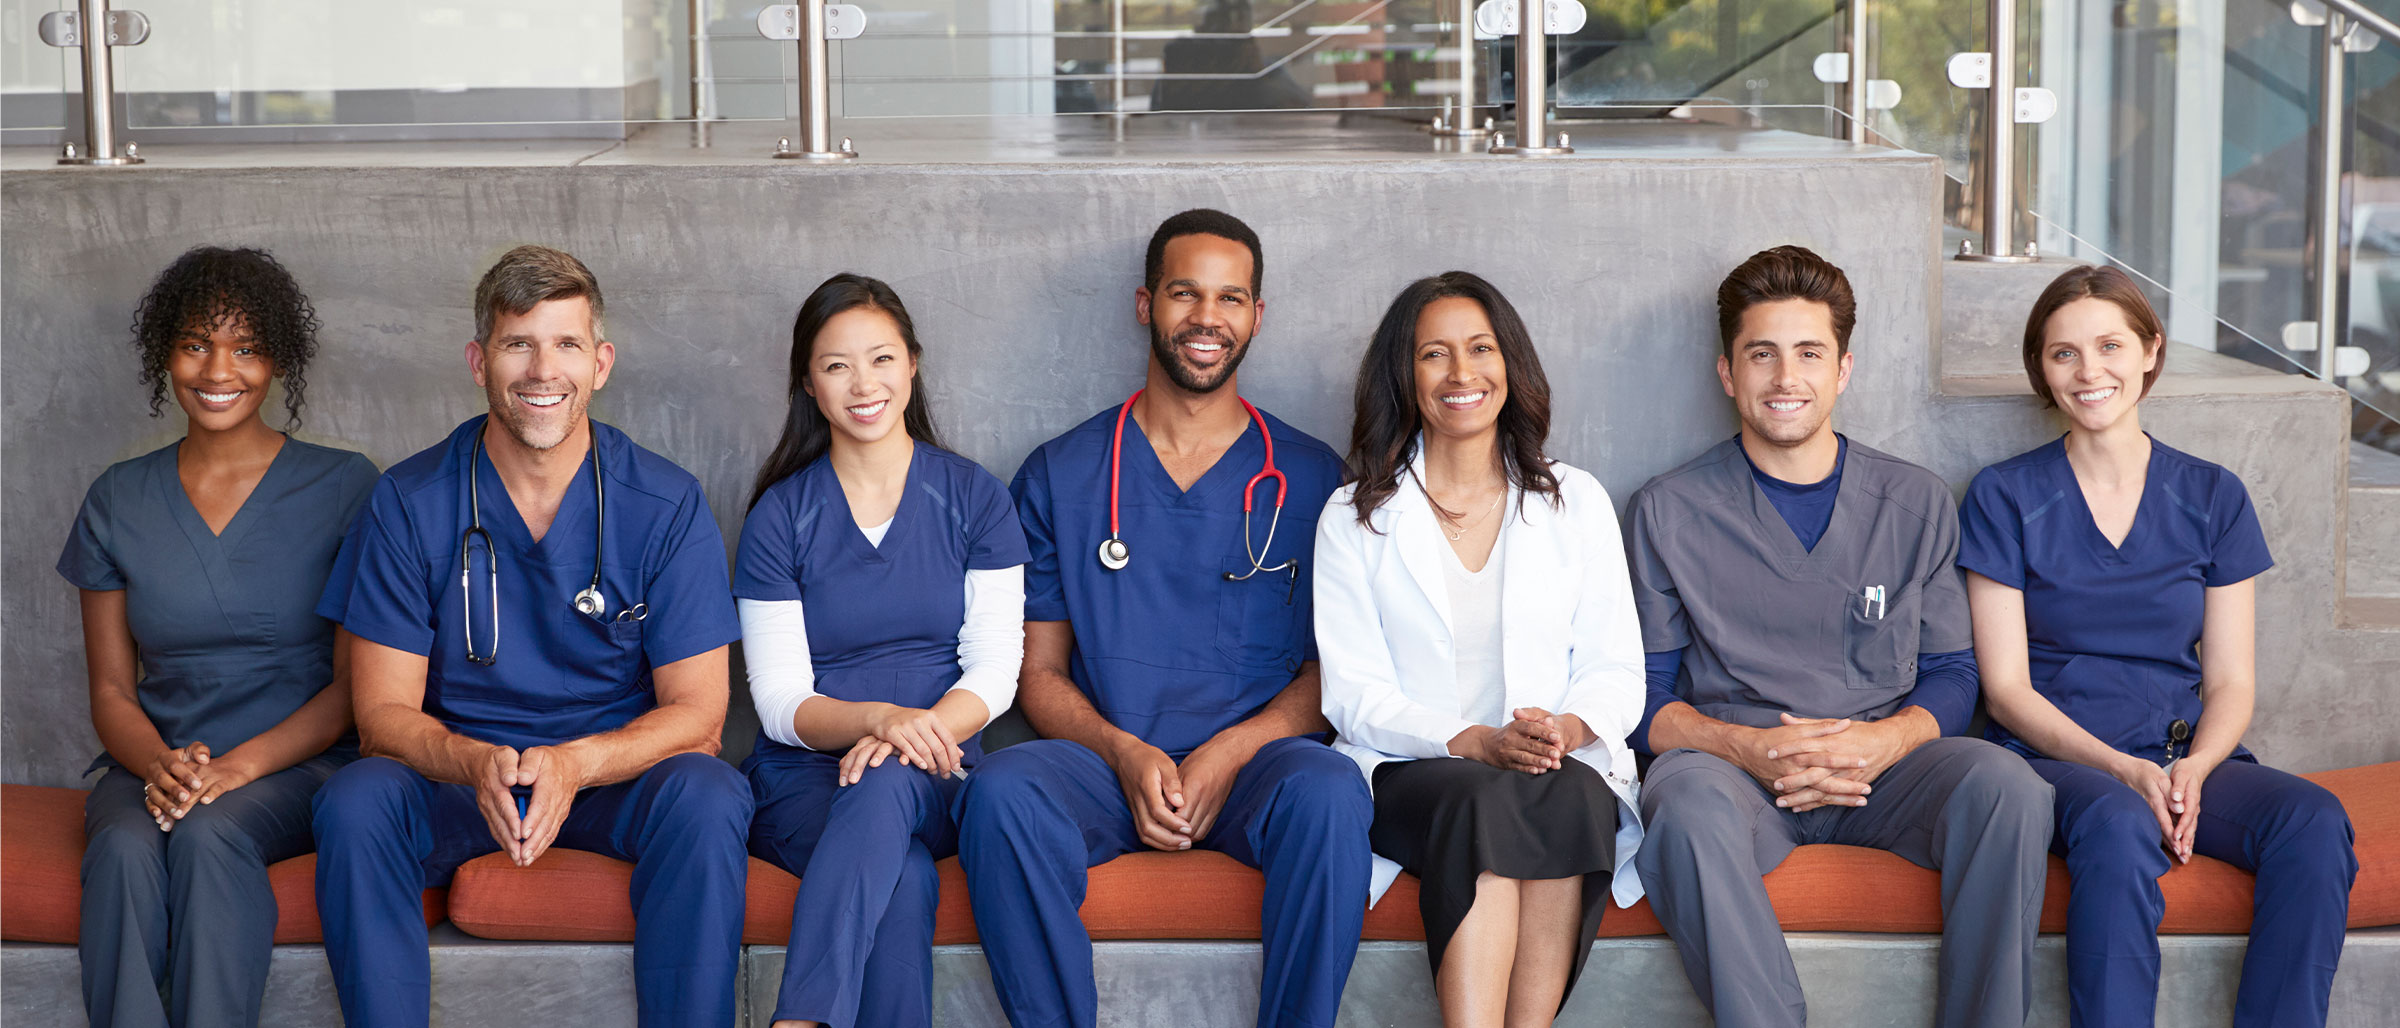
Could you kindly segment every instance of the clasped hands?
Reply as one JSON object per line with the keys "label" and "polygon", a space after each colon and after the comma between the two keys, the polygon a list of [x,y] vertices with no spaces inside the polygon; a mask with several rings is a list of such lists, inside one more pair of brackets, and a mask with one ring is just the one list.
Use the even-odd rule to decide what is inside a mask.
{"label": "clasped hands", "polygon": [[[474,784],[478,809],[495,838],[516,866],[529,866],[552,845],[577,793],[587,784],[588,775],[578,752],[565,746],[537,746],[520,751],[506,746],[492,746],[479,766]],[[520,815],[513,789],[523,787],[532,789],[524,813]]]}
{"label": "clasped hands", "polygon": [[144,805],[161,831],[169,831],[197,805],[211,804],[218,797],[256,779],[257,775],[247,762],[231,756],[217,760],[206,743],[197,742],[163,750],[138,772],[144,780]]}
{"label": "clasped hands", "polygon": [[2162,832],[2162,845],[2173,859],[2180,863],[2188,863],[2192,856],[2201,801],[2202,785],[2215,766],[2213,762],[2190,756],[2175,762],[2171,770],[2139,757],[2122,754],[2114,765],[2104,769],[2140,795],[2156,817]]}
{"label": "clasped hands", "polygon": [[1452,738],[1449,750],[1454,755],[1504,769],[1537,775],[1560,769],[1567,754],[1591,741],[1591,732],[1575,714],[1553,714],[1539,707],[1513,709],[1510,722],[1503,726],[1477,725]]}
{"label": "clasped hands", "polygon": [[964,753],[958,741],[934,710],[893,705],[872,720],[872,733],[861,737],[841,759],[838,782],[842,787],[858,783],[868,768],[881,766],[884,760],[897,754],[903,764],[921,769],[943,778],[962,772]]}
{"label": "clasped hands", "polygon": [[1745,730],[1731,755],[1733,761],[1776,796],[1776,806],[1799,813],[1825,806],[1865,807],[1875,779],[1908,752],[1909,747],[1898,728],[1882,722],[1800,717],[1786,712],[1777,727]]}

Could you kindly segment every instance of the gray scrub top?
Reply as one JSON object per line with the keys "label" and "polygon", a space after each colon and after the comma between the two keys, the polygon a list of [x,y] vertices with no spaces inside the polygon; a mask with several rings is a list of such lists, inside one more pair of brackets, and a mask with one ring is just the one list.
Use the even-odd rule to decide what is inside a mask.
{"label": "gray scrub top", "polygon": [[[1960,531],[1948,486],[1934,473],[1850,440],[1828,529],[1813,550],[1806,549],[1754,480],[1736,437],[1649,482],[1632,497],[1627,521],[1629,568],[1646,652],[1684,651],[1682,696],[1711,718],[1758,727],[1774,726],[1783,711],[1805,716],[1875,719],[1891,715],[1915,685],[1917,655],[1970,649],[1971,630],[1962,577],[1955,566]],[[1880,607],[1867,603],[1864,590],[1880,585],[1885,593]]]}
{"label": "gray scrub top", "polygon": [[288,439],[222,535],[213,534],[182,488],[175,465],[179,442],[111,466],[90,487],[56,567],[78,589],[125,592],[127,617],[141,666],[138,700],[169,747],[204,742],[220,755],[283,720],[330,683],[334,625],[313,611],[345,531],[372,488],[379,472],[364,455]]}

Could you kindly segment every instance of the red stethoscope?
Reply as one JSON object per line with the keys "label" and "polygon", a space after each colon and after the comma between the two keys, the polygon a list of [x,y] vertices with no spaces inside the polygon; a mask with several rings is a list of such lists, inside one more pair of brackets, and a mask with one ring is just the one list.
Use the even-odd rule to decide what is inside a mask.
{"label": "red stethoscope", "polygon": [[[1261,572],[1288,571],[1296,575],[1298,559],[1292,558],[1271,567],[1263,564],[1264,557],[1270,553],[1288,489],[1288,478],[1276,467],[1271,432],[1259,411],[1245,399],[1236,396],[1260,431],[1265,451],[1263,466],[1246,484],[1243,497],[1245,555],[1252,566],[1243,573],[1224,572],[1223,577],[1229,581],[1244,581]],[[1122,539],[1118,500],[1124,426],[1133,405],[1147,390],[1138,390],[1120,408],[1115,424],[1110,454],[1109,501],[1109,537],[1100,544],[1098,552],[1099,563],[1108,571],[1120,570],[1129,563],[1130,551]],[[1252,549],[1251,528],[1255,490],[1261,481],[1272,479],[1277,489],[1265,548]]]}

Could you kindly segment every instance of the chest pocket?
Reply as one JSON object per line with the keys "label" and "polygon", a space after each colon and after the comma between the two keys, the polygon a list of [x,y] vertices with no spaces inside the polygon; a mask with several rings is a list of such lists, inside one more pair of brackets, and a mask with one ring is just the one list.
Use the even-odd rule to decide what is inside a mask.
{"label": "chest pocket", "polygon": [[1845,607],[1843,644],[1847,685],[1854,690],[1904,690],[1912,683],[1916,665],[1922,593],[1915,583],[1887,586],[1884,602],[1870,606],[1863,597],[1864,587],[1843,589]]}
{"label": "chest pocket", "polygon": [[556,669],[561,693],[568,698],[587,701],[608,701],[621,697],[637,689],[643,653],[643,621],[613,621],[617,611],[611,610],[605,619],[585,616],[570,605],[563,608],[562,641],[566,644],[568,657]]}
{"label": "chest pocket", "polygon": [[[1297,672],[1302,649],[1294,644],[1299,611],[1296,601],[1296,570],[1260,571],[1243,581],[1219,580],[1220,605],[1217,644],[1224,657],[1247,669]],[[1227,556],[1223,562],[1223,575],[1234,576],[1252,571],[1251,561],[1245,556]]]}

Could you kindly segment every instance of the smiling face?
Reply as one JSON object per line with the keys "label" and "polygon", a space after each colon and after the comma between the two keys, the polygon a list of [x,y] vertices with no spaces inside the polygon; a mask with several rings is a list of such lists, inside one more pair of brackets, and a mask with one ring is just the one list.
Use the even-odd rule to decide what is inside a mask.
{"label": "smiling face", "polygon": [[868,306],[845,311],[827,320],[812,342],[807,378],[803,386],[832,428],[836,443],[844,439],[863,445],[878,442],[897,432],[905,434],[902,418],[912,398],[912,380],[917,368],[896,322],[885,312]]}
{"label": "smiling face", "polygon": [[467,345],[467,357],[476,382],[486,390],[491,415],[518,443],[531,450],[546,451],[561,445],[585,425],[590,397],[607,383],[613,363],[613,346],[597,339],[589,304],[582,296],[543,301],[522,314],[497,313],[488,340]]}
{"label": "smiling face", "polygon": [[2057,404],[2077,430],[2103,431],[2132,415],[2145,389],[2144,378],[2160,358],[2158,339],[2143,339],[2116,303],[2096,297],[2083,297],[2062,306],[2045,321],[2040,359],[2044,380]]}
{"label": "smiling face", "polygon": [[1728,358],[1721,356],[1717,367],[1722,387],[1734,401],[1747,438],[1769,445],[1795,449],[1831,432],[1830,421],[1837,396],[1846,389],[1851,369],[1851,356],[1838,350],[1831,308],[1813,300],[1788,299],[1755,304],[1743,312]]}
{"label": "smiling face", "polygon": [[1445,297],[1429,303],[1418,316],[1413,366],[1416,404],[1426,434],[1458,440],[1492,436],[1508,397],[1506,366],[1487,312],[1480,303],[1468,297]]}
{"label": "smiling face", "polygon": [[278,372],[259,347],[246,318],[237,315],[221,319],[212,326],[195,323],[185,328],[173,342],[166,372],[177,400],[195,431],[221,432],[233,429],[259,417],[269,386]]}
{"label": "smiling face", "polygon": [[1262,307],[1252,290],[1253,260],[1247,246],[1226,238],[1202,233],[1172,238],[1164,247],[1157,286],[1137,290],[1137,320],[1150,328],[1152,356],[1176,387],[1191,393],[1208,394],[1230,382],[1258,328]]}

